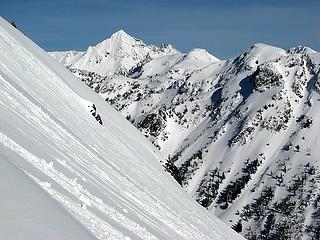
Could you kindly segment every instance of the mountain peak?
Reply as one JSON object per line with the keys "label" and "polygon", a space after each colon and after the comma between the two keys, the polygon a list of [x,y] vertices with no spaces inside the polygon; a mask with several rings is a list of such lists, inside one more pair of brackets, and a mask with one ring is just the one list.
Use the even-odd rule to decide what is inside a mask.
{"label": "mountain peak", "polygon": [[120,38],[118,37],[123,38],[133,38],[128,34],[122,29],[121,29],[111,35],[111,38]]}
{"label": "mountain peak", "polygon": [[160,47],[145,44],[142,40],[129,36],[122,28],[109,37],[96,45],[88,47],[87,51],[83,53],[79,53],[71,55],[68,53],[52,53],[60,62],[69,63],[68,66],[72,65],[72,67],[88,71],[96,72],[101,75],[114,75],[112,74],[128,75],[130,71],[140,65],[160,56],[173,54],[179,52],[170,45],[168,44],[161,45]]}
{"label": "mountain peak", "polygon": [[187,57],[193,59],[205,62],[215,62],[220,61],[219,59],[209,53],[204,49],[198,48],[194,48],[188,53]]}
{"label": "mountain peak", "polygon": [[122,29],[121,29],[116,32],[114,33],[117,34],[128,34]]}
{"label": "mountain peak", "polygon": [[250,66],[252,67],[265,62],[271,61],[280,57],[288,55],[287,54],[287,52],[283,49],[266,44],[262,43],[255,43],[255,44],[251,46],[248,50],[244,52],[236,58],[235,58],[237,62],[239,60],[245,62]]}
{"label": "mountain peak", "polygon": [[136,39],[125,32],[124,30],[120,29],[120,30],[112,34],[109,38],[102,42],[111,42],[113,45],[118,46],[119,46],[125,43],[126,45],[126,43],[130,45],[134,44],[135,41],[136,43]]}
{"label": "mountain peak", "polygon": [[269,51],[274,52],[280,52],[284,53],[285,51],[284,49],[280,48],[270,45],[263,43],[256,43],[251,46],[250,50],[256,52],[262,52],[260,51],[265,52],[263,51],[271,52]]}

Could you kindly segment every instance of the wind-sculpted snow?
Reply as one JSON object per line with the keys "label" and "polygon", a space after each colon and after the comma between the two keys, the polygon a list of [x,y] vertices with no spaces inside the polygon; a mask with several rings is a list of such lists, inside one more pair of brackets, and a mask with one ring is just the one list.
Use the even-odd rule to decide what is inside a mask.
{"label": "wind-sculpted snow", "polygon": [[[243,239],[219,220],[208,213],[191,199],[179,186],[164,169],[159,162],[164,162],[163,156],[124,118],[111,107],[41,49],[1,18],[0,23],[0,159],[1,193],[0,210],[2,218],[0,222],[0,239],[157,239]],[[11,202],[19,205],[11,215],[12,206],[6,203]],[[7,173],[13,181],[5,183]],[[26,189],[22,191],[16,184],[22,184]],[[33,211],[25,211],[28,207]]]}
{"label": "wind-sculpted snow", "polygon": [[141,64],[133,74],[105,76],[96,74],[95,69],[70,67],[71,71],[120,112],[131,122],[167,157],[167,161],[175,164],[179,170],[183,186],[199,203],[249,239],[320,239],[319,194],[320,169],[318,145],[319,141],[320,67],[320,54],[307,47],[299,46],[286,50],[259,43],[234,58],[227,60],[219,60],[203,50],[195,49],[187,54],[180,53],[166,54]]}

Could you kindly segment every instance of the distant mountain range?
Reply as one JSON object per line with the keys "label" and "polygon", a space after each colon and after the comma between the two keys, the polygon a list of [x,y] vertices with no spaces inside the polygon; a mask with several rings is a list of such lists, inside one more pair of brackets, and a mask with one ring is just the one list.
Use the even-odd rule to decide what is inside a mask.
{"label": "distant mountain range", "polygon": [[299,46],[286,50],[259,43],[232,59],[220,60],[203,49],[194,49],[186,54],[175,49],[170,45],[155,46],[146,44],[120,30],[109,38],[84,52],[71,51],[49,53],[114,107],[140,130],[164,155],[169,163],[173,163],[178,169],[183,187],[202,205],[248,239],[320,239],[320,234],[320,141],[320,54],[307,47]]}

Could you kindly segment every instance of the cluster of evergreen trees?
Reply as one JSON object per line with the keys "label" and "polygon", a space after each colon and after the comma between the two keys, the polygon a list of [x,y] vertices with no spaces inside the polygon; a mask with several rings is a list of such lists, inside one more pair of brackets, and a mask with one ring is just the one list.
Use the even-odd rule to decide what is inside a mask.
{"label": "cluster of evergreen trees", "polygon": [[[280,173],[271,173],[267,175],[275,181],[275,185],[263,188],[259,196],[251,203],[243,207],[242,211],[238,213],[239,219],[237,223],[232,226],[236,231],[244,232],[245,237],[250,240],[257,239],[267,240],[280,239],[288,239],[301,238],[302,235],[307,235],[312,239],[319,239],[320,233],[320,193],[316,196],[314,190],[316,187],[316,177],[320,178],[316,173],[315,167],[308,163],[300,166],[301,173],[292,175],[291,180],[283,181],[283,175],[289,171],[285,164],[281,165]],[[313,219],[309,225],[305,225],[305,221],[306,211],[310,211],[310,209],[315,209],[311,215]],[[243,229],[245,222],[255,222],[249,225],[258,227],[255,229],[250,228]],[[283,194],[282,199],[275,199],[275,192]],[[279,176],[282,176],[281,184],[278,184]]]}

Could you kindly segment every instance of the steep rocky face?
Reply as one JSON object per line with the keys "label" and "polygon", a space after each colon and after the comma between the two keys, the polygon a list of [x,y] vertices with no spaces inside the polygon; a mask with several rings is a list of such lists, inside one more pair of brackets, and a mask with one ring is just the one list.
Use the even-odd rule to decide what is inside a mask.
{"label": "steep rocky face", "polygon": [[318,115],[320,110],[320,66],[320,54],[309,48],[299,46],[288,51],[263,44],[256,44],[247,51],[232,59],[221,61],[203,51],[195,50],[188,54],[176,53],[164,55],[141,65],[134,74],[105,76],[79,69],[71,69],[74,73],[131,121],[179,170],[183,187],[202,205],[249,239],[280,239],[301,238],[318,239],[320,230],[318,204],[320,197],[320,167],[319,160],[320,152],[317,148],[319,141]]}

